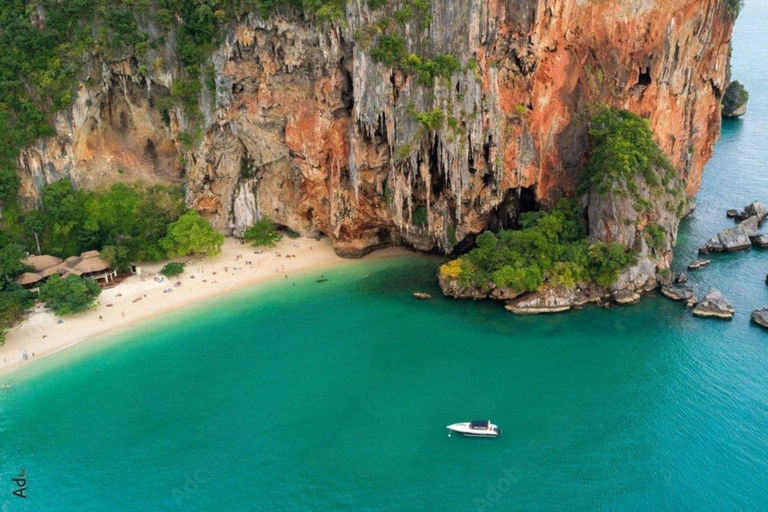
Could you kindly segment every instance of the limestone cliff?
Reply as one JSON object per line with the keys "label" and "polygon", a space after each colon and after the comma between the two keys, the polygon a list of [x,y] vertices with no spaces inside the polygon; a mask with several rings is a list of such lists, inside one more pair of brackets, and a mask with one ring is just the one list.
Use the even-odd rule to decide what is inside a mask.
{"label": "limestone cliff", "polygon": [[[720,129],[720,99],[729,81],[728,60],[733,17],[725,0],[432,0],[430,15],[386,24],[399,4],[372,11],[366,1],[349,1],[345,23],[318,25],[293,17],[245,15],[228,27],[223,44],[212,54],[213,76],[201,93],[202,126],[195,126],[179,106],[162,112],[155,107],[178,78],[178,60],[169,44],[150,53],[156,65],[148,66],[131,57],[113,63],[97,63],[79,88],[75,105],[56,119],[56,135],[22,151],[19,163],[23,195],[33,201],[44,184],[69,176],[78,186],[97,187],[111,182],[133,180],[185,184],[188,204],[205,214],[221,230],[238,233],[263,214],[304,235],[329,235],[340,255],[359,256],[382,244],[404,243],[421,250],[449,252],[466,246],[485,227],[509,225],[519,212],[572,194],[587,150],[586,107],[601,104],[631,110],[648,119],[660,145],[680,174],[688,195],[694,195]],[[370,51],[385,27],[402,34],[406,51],[423,55],[452,54],[458,59],[461,69],[431,84],[419,83],[414,74],[374,61]],[[440,111],[438,123],[424,123],[421,114]],[[678,223],[668,221],[672,241]]]}

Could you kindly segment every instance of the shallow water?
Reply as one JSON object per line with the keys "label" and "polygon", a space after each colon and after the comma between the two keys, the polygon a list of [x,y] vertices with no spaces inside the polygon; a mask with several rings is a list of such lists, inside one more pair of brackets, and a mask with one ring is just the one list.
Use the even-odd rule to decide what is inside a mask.
{"label": "shallow water", "polygon": [[[700,293],[716,285],[738,309],[733,322],[694,319],[682,305],[656,297],[631,308],[593,309],[551,317],[514,317],[495,304],[452,301],[439,296],[434,277],[438,259],[423,258],[359,263],[325,272],[327,283],[308,276],[219,299],[157,319],[137,330],[33,363],[9,378],[14,388],[0,392],[0,510],[393,510],[490,510],[575,508],[760,509],[768,502],[768,333],[749,323],[749,312],[768,303],[768,251],[713,257],[712,266],[690,276]],[[768,203],[768,93],[762,74],[768,67],[768,5],[747,1],[734,39],[734,74],[751,92],[748,116],[727,124],[705,174],[697,211],[681,228],[677,259],[681,267],[696,256],[696,247],[730,222],[723,211],[758,199]],[[444,426],[452,422],[489,417],[505,431],[498,440],[449,438]],[[13,478],[22,467],[27,471],[27,500],[15,498]],[[422,303],[409,297],[412,290],[429,290],[436,298]]]}

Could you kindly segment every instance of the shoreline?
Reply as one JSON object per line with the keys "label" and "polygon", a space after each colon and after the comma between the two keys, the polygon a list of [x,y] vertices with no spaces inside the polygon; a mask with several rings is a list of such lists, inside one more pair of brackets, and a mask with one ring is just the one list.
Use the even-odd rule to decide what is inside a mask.
{"label": "shoreline", "polygon": [[[159,271],[168,261],[142,265],[142,276],[132,275],[116,286],[102,292],[94,309],[71,316],[57,317],[40,303],[36,304],[21,322],[8,331],[5,344],[0,347],[0,375],[5,376],[33,362],[106,334],[125,329],[161,315],[219,296],[280,278],[292,277],[299,272],[305,273],[350,263],[350,260],[337,256],[329,239],[288,238],[284,237],[275,248],[258,250],[233,238],[227,238],[219,255],[211,258],[177,258],[170,261],[186,261],[186,268],[182,275],[169,279],[159,275]],[[364,258],[370,260],[404,256],[412,254],[408,249],[392,247],[373,252]]]}

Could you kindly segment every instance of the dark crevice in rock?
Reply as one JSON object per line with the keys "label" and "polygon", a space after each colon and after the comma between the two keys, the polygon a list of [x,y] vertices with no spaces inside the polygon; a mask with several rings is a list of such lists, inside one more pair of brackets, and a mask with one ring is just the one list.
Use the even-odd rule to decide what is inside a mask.
{"label": "dark crevice in rock", "polygon": [[638,80],[636,85],[644,87],[651,85],[652,81],[649,67],[646,67],[644,72],[641,67],[641,69],[639,73]]}

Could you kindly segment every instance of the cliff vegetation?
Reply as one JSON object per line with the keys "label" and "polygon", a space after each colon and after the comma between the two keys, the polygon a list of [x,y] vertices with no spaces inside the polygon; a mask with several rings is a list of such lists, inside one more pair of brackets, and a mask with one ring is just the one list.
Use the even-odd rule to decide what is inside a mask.
{"label": "cliff vegetation", "polygon": [[[477,237],[476,247],[463,256],[442,266],[439,274],[445,289],[454,286],[475,288],[486,294],[496,289],[504,289],[504,298],[538,290],[545,286],[551,288],[573,288],[580,284],[591,282],[607,289],[614,285],[622,273],[637,263],[642,248],[636,244],[626,244],[588,232],[589,222],[582,202],[591,196],[601,202],[611,201],[616,197],[632,200],[633,210],[616,221],[641,234],[646,246],[661,251],[667,240],[667,232],[661,225],[647,221],[645,214],[653,214],[653,206],[667,197],[683,198],[682,186],[674,168],[655,142],[647,121],[630,112],[602,107],[595,110],[590,119],[590,155],[581,175],[579,189],[582,200],[564,199],[549,211],[526,212],[519,216],[519,230],[487,231]],[[677,215],[680,209],[676,202],[665,206]]]}

